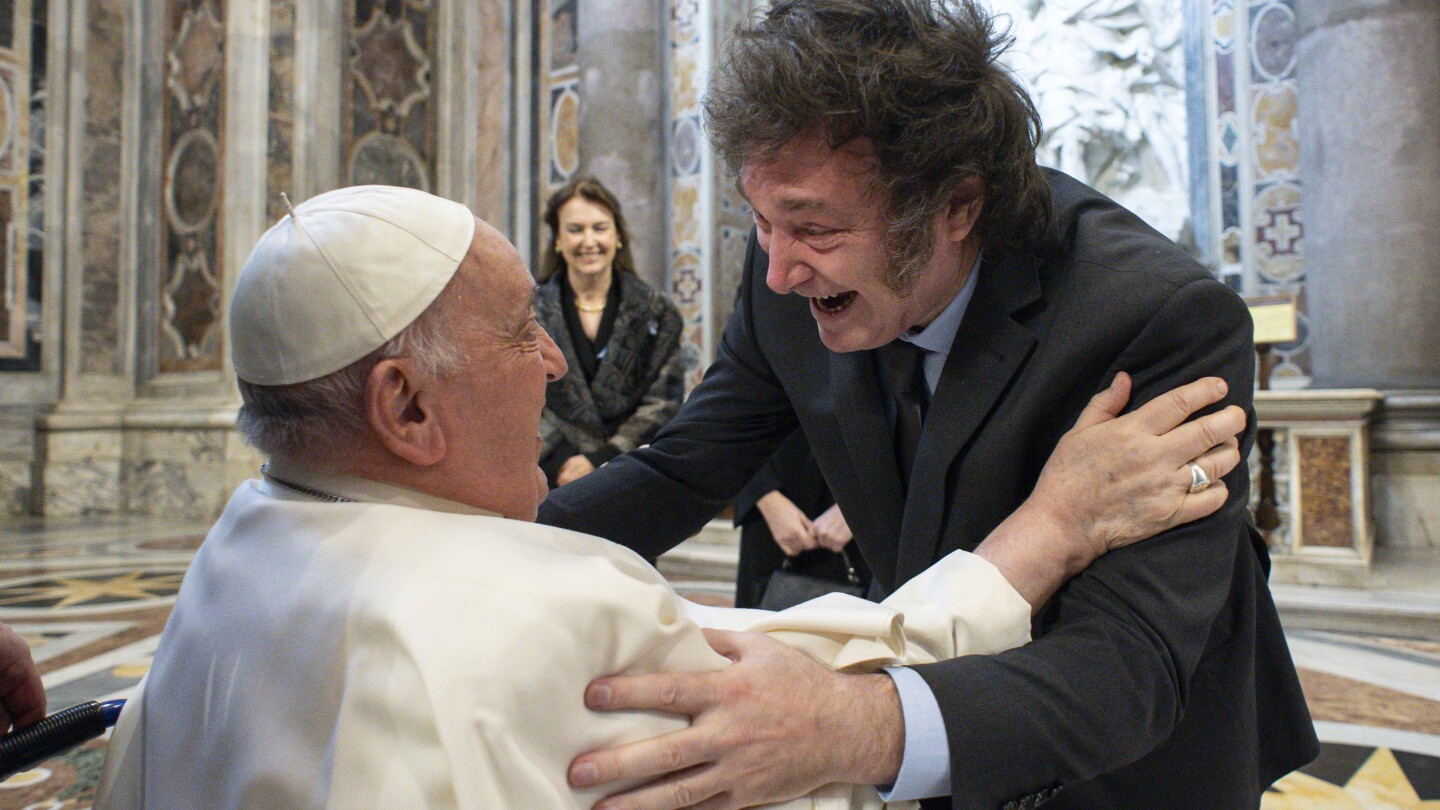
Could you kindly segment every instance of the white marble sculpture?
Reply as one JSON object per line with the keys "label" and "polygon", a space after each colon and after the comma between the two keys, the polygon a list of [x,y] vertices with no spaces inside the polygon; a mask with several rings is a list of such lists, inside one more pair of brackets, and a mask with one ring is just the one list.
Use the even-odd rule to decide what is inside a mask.
{"label": "white marble sculpture", "polygon": [[1039,159],[1088,183],[1120,202],[1172,239],[1188,240],[1189,205],[1182,0],[987,0],[1016,41],[1006,59],[1034,96],[1045,129]]}

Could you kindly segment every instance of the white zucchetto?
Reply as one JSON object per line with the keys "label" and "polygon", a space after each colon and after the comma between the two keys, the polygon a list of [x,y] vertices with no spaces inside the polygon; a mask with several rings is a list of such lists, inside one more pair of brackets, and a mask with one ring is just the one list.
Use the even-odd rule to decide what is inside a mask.
{"label": "white zucchetto", "polygon": [[252,385],[286,385],[317,379],[341,369],[377,349],[408,326],[441,294],[470,248],[475,229],[475,218],[467,207],[411,188],[370,185],[337,189],[308,199],[263,234],[240,272],[230,308],[229,327],[235,373]]}

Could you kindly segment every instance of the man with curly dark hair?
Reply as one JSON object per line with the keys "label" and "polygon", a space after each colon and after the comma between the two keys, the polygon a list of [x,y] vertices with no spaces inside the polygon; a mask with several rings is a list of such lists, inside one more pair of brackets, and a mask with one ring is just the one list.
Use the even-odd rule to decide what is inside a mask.
{"label": "man with curly dark hair", "polygon": [[[756,228],[736,309],[707,379],[652,445],[557,493],[542,507],[541,520],[609,537],[655,556],[704,525],[798,423],[874,575],[873,597],[888,594],[951,550],[972,548],[1001,522],[1032,519],[1038,470],[1089,397],[1126,372],[1133,382],[1132,408],[1199,377],[1217,375],[1229,384],[1226,402],[1250,413],[1242,455],[1253,440],[1253,347],[1249,316],[1238,297],[1168,240],[1092,188],[1035,164],[1041,121],[1024,89],[998,60],[1008,41],[975,0],[783,0],[735,34],[705,101],[709,135],[753,208]],[[1317,754],[1315,735],[1267,585],[1268,552],[1247,518],[1248,480],[1243,468],[1225,477],[1225,504],[1215,513],[1108,556],[1074,578],[1036,614],[1033,643],[999,655],[965,657],[865,676],[829,673],[761,639],[717,633],[711,643],[736,663],[719,674],[601,679],[585,695],[592,709],[656,709],[691,716],[691,728],[668,736],[582,756],[570,768],[575,785],[654,776],[654,783],[603,801],[603,808],[741,807],[787,797],[829,780],[881,784],[888,800],[922,799],[928,807],[1256,808],[1265,786]],[[1178,467],[1177,483],[1199,497],[1209,482],[1192,464]]]}

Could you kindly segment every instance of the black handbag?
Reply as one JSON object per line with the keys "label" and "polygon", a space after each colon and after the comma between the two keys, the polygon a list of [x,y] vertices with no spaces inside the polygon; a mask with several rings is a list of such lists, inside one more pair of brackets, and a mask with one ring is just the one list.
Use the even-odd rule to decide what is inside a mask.
{"label": "black handbag", "polygon": [[[781,567],[771,574],[758,607],[762,609],[776,611],[785,609],[828,593],[843,593],[863,598],[864,587],[851,554],[852,543],[846,545],[839,554],[821,549],[785,559]],[[813,571],[828,567],[834,569],[834,557],[839,557],[844,567],[843,578],[819,575]]]}

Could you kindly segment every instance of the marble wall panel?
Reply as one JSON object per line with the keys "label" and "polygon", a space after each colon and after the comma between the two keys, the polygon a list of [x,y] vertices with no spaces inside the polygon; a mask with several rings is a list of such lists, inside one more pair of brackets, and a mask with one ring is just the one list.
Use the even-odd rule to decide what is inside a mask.
{"label": "marble wall panel", "polygon": [[120,345],[120,290],[117,257],[121,255],[120,218],[121,114],[126,34],[126,0],[90,0],[86,20],[84,135],[81,162],[82,274],[80,300],[79,366],[82,373],[115,374],[122,372],[123,355]]}
{"label": "marble wall panel", "polygon": [[[28,126],[28,148],[16,142],[10,146],[24,176],[26,214],[23,228],[16,231],[17,242],[23,237],[24,247],[9,264],[13,268],[8,279],[0,277],[7,300],[0,306],[12,320],[7,326],[0,326],[0,372],[37,372],[42,370],[42,344],[46,332],[42,314],[44,310],[46,220],[45,215],[46,122],[50,99],[48,76],[48,3],[27,0],[15,4],[17,22],[27,6],[30,18],[29,37],[29,83],[12,89],[24,91],[24,98],[17,97],[14,112],[25,116],[24,124]],[[11,123],[12,134],[21,126]]]}
{"label": "marble wall panel", "polygon": [[160,231],[162,266],[159,282],[158,367],[160,374],[219,370],[222,360],[221,300],[224,272],[219,217],[224,198],[225,34],[226,0],[170,0],[166,22],[165,123],[163,139]]}
{"label": "marble wall panel", "polygon": [[1300,174],[1296,65],[1296,30],[1293,0],[1207,0],[1211,26],[1205,48],[1209,118],[1203,125],[1210,147],[1208,173],[1213,219],[1219,223],[1203,253],[1214,256],[1220,278],[1244,294],[1290,293],[1301,301],[1302,339],[1273,348],[1278,362],[1272,374],[1273,388],[1299,388],[1309,384],[1309,329],[1305,317],[1303,189]]}
{"label": "marble wall panel", "polygon": [[122,461],[118,457],[47,463],[43,468],[40,510],[45,516],[71,516],[113,514],[121,511],[123,507],[121,491]]}
{"label": "marble wall panel", "polygon": [[1376,451],[1371,456],[1371,486],[1373,509],[1377,527],[1377,541],[1389,546],[1440,548],[1440,452],[1426,451]]}
{"label": "marble wall panel", "polygon": [[295,36],[296,0],[270,0],[270,61],[268,99],[269,120],[267,132],[268,150],[266,210],[268,222],[275,222],[286,213],[280,194],[285,191],[295,202],[294,177],[295,76]]}
{"label": "marble wall panel", "polygon": [[1351,493],[1351,439],[1347,437],[1303,436],[1296,437],[1299,460],[1301,501],[1303,505],[1301,521],[1303,546],[1349,549],[1355,545],[1353,526],[1355,505]]}
{"label": "marble wall panel", "polygon": [[477,92],[479,97],[476,126],[477,181],[475,212],[479,217],[498,226],[506,220],[505,146],[507,113],[507,77],[509,48],[506,41],[505,8],[499,0],[479,0],[476,5],[479,19],[478,82]]}
{"label": "marble wall panel", "polygon": [[348,8],[351,58],[345,71],[343,150],[346,175],[349,184],[383,183],[432,190],[434,186],[438,116],[434,99],[437,56],[437,11],[431,4],[382,2],[375,0],[358,0]]}
{"label": "marble wall panel", "polygon": [[18,0],[7,5],[3,13],[12,30],[0,43],[0,359],[9,360],[24,358],[27,350],[27,259],[28,193],[29,189],[31,69],[30,0]]}
{"label": "marble wall panel", "polygon": [[715,36],[713,25],[714,5],[690,0],[669,0],[670,122],[667,144],[669,159],[671,221],[668,247],[670,292],[684,320],[682,347],[687,359],[687,389],[697,384],[713,356],[713,279],[716,256],[715,227],[714,170],[711,152],[704,140],[700,102],[709,79]]}
{"label": "marble wall panel", "polygon": [[17,516],[27,514],[30,510],[31,488],[31,464],[27,461],[6,460],[0,459],[0,515]]}

